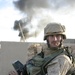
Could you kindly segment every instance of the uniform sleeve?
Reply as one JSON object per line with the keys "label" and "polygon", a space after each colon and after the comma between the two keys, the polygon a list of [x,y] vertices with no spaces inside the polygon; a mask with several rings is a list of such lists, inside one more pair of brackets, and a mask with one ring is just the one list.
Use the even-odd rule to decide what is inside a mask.
{"label": "uniform sleeve", "polygon": [[65,55],[61,55],[57,57],[53,60],[53,61],[46,66],[47,67],[47,71],[48,75],[66,75],[66,74],[71,67],[72,66],[72,62],[69,58],[69,57]]}

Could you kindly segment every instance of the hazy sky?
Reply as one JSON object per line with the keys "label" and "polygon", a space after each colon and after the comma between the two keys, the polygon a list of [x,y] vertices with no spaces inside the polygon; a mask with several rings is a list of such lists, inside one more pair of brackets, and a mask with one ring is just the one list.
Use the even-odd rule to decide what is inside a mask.
{"label": "hazy sky", "polygon": [[14,8],[12,1],[14,0],[0,0],[0,41],[19,41],[20,39],[18,36],[18,32],[13,30],[14,22],[16,20],[20,19],[22,17],[22,13],[21,15],[20,12]]}
{"label": "hazy sky", "polygon": [[[29,1],[23,0],[19,0],[20,1],[19,2],[16,2],[18,3],[21,2],[19,4],[14,4],[19,6],[15,7],[17,6],[14,6],[13,2],[14,0],[4,0],[0,0],[0,41],[18,41],[18,42],[20,41],[20,37],[18,37],[19,32],[18,31],[14,31],[13,28],[15,19],[16,20],[20,20],[18,19],[24,18],[25,14],[25,13],[29,16],[27,17],[31,17],[31,23],[33,28],[28,30],[33,33],[36,29],[38,31],[40,35],[39,34],[37,38],[33,38],[26,40],[29,41],[42,41],[43,39],[43,31],[42,31],[45,25],[44,26],[43,25],[43,21],[44,23],[45,24],[49,22],[54,22],[52,21],[62,23],[64,26],[65,24],[66,30],[67,38],[75,39],[75,34],[74,36],[75,32],[75,1],[73,0],[47,0],[47,1],[45,0],[27,0]],[[21,4],[22,3],[26,5],[22,5],[21,7]],[[43,5],[41,4],[42,2],[43,1]],[[19,1],[18,0],[16,0],[14,1]],[[22,2],[24,1],[25,3]],[[48,1],[48,3],[46,2]],[[39,27],[39,31],[38,29]],[[38,22],[40,23],[37,23]]]}

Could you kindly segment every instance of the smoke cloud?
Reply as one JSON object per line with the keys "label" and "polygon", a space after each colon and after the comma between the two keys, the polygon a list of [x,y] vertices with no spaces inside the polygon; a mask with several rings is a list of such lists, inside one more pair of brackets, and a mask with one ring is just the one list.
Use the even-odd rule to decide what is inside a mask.
{"label": "smoke cloud", "polygon": [[[37,37],[38,33],[39,34],[48,23],[54,21],[53,16],[52,18],[53,13],[52,15],[53,10],[56,14],[58,12],[65,13],[67,11],[68,14],[70,11],[70,10],[74,9],[75,5],[75,0],[17,0],[19,1],[15,1],[13,2],[16,8],[26,15],[28,16],[26,17],[25,17],[27,24],[26,22],[27,26],[26,24],[24,28],[27,29],[28,29],[27,35],[28,37],[35,36],[35,32]],[[60,11],[62,10],[66,11],[64,12]]]}

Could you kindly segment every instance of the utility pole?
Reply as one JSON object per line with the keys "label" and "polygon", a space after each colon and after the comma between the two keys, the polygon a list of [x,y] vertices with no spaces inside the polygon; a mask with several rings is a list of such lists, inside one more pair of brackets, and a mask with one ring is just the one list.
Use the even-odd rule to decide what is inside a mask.
{"label": "utility pole", "polygon": [[19,25],[20,31],[22,35],[21,39],[22,39],[24,43],[26,39],[25,38],[22,27],[21,26],[19,21]]}

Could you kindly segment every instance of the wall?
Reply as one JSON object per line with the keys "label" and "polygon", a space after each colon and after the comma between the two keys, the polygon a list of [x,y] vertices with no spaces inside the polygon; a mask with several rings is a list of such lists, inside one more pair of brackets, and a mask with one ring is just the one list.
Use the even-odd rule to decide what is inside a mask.
{"label": "wall", "polygon": [[13,68],[12,63],[13,62],[16,60],[20,60],[24,65],[27,59],[27,49],[29,45],[29,43],[17,42],[0,42],[0,75],[8,75],[8,72],[15,69]]}
{"label": "wall", "polygon": [[[1,40],[0,45],[0,75],[8,75],[8,72],[15,69],[13,68],[12,63],[13,62],[16,60],[20,60],[24,65],[26,63],[27,57],[27,48],[33,43],[19,42],[2,42]],[[68,45],[73,47],[73,49],[75,49],[75,43],[66,43],[66,47]],[[75,51],[75,50],[74,50],[74,51]]]}

